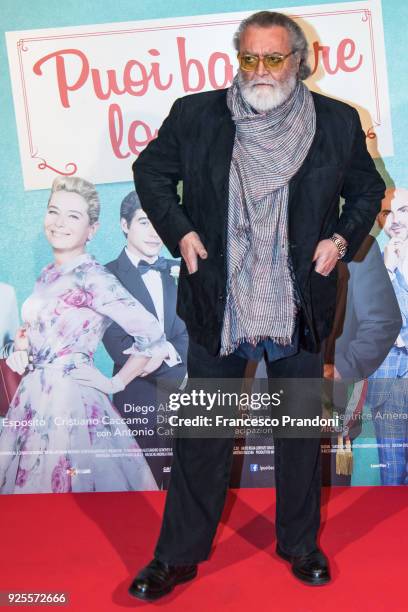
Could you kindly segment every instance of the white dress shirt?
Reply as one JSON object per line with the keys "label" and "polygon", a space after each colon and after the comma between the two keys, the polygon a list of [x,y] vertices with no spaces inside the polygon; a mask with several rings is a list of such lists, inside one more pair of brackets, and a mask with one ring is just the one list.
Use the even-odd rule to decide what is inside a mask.
{"label": "white dress shirt", "polygon": [[[163,284],[161,274],[158,270],[150,270],[141,275],[143,281],[149,293],[154,305],[161,329],[164,331],[164,312],[163,289]],[[173,344],[167,341],[168,357],[163,360],[170,368],[178,364],[182,361],[180,356],[176,350]],[[137,267],[141,259],[141,258],[132,253],[126,247],[125,249],[126,254],[133,265]]]}

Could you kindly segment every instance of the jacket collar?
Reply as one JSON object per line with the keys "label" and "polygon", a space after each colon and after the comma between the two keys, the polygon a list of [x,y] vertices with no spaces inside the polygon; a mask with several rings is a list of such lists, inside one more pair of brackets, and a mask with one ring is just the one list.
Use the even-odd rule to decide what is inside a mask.
{"label": "jacket collar", "polygon": [[118,264],[117,269],[117,276],[125,288],[151,313],[157,316],[153,301],[147,288],[137,267],[134,266],[127,255],[124,248],[117,259]]}
{"label": "jacket collar", "polygon": [[229,173],[235,136],[235,126],[226,103],[225,97],[220,100],[221,106],[220,113],[214,127],[214,138],[210,148],[211,153],[209,162],[212,181],[216,193],[225,201],[228,190]]}
{"label": "jacket collar", "polygon": [[130,270],[135,268],[126,253],[126,252],[125,248],[123,248],[118,258],[117,257],[118,266],[118,270],[125,273],[129,271]]}

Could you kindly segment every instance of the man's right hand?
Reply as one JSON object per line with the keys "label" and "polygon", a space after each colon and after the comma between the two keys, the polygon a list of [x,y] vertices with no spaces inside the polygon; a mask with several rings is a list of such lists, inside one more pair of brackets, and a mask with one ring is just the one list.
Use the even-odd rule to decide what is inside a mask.
{"label": "man's right hand", "polygon": [[196,272],[198,268],[198,263],[197,256],[203,259],[207,258],[208,254],[197,233],[193,231],[183,236],[179,243],[180,252],[186,264],[189,274]]}

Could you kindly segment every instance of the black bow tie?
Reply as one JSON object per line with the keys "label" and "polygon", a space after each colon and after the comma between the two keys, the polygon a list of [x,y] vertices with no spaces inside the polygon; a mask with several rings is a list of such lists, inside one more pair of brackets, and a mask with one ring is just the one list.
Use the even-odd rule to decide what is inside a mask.
{"label": "black bow tie", "polygon": [[144,274],[151,270],[156,270],[163,273],[167,268],[167,263],[165,257],[159,257],[155,262],[151,264],[144,260],[140,260],[137,266],[141,274]]}

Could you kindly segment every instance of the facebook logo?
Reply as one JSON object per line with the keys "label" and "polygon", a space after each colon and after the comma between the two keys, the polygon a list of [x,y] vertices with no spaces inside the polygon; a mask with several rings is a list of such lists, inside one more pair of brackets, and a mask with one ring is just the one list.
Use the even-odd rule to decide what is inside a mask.
{"label": "facebook logo", "polygon": [[253,472],[257,472],[259,469],[259,465],[257,464],[250,464],[250,471]]}

